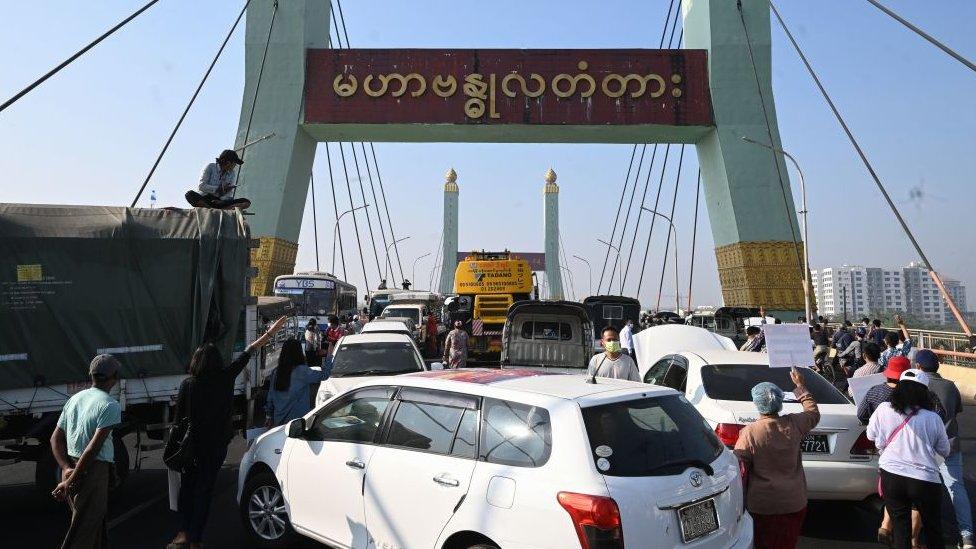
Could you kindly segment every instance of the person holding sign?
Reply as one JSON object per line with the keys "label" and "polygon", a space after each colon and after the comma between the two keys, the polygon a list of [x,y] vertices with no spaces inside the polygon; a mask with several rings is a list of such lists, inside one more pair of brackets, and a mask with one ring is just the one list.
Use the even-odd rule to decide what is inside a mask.
{"label": "person holding sign", "polygon": [[733,451],[746,471],[746,507],[753,517],[755,548],[782,549],[796,547],[807,508],[806,480],[802,464],[801,447],[802,439],[819,423],[820,413],[816,402],[805,386],[803,375],[795,366],[789,375],[796,387],[793,392],[796,398],[803,406],[803,412],[780,415],[785,391],[771,382],[762,382],[753,387],[751,393],[754,403],[760,414],[760,419],[742,429]]}

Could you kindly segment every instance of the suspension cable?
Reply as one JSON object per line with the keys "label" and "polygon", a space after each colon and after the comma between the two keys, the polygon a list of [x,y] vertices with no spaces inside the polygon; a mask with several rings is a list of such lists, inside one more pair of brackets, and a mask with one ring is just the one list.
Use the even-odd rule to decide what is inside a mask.
{"label": "suspension cable", "polygon": [[[247,143],[250,133],[251,126],[256,108],[256,104],[263,78],[264,69],[266,64],[271,38],[278,8],[278,1],[274,0],[273,7],[268,30],[266,42],[264,49],[256,83],[244,136],[243,142]],[[236,170],[234,196],[236,196],[238,182],[242,170]],[[242,151],[242,160],[246,153],[246,149]]]}
{"label": "suspension cable", "polygon": [[701,174],[701,170],[699,167],[698,171],[696,192],[695,209],[693,227],[693,235],[691,247],[690,266],[689,270],[688,303],[688,312],[690,313],[692,305],[692,290],[696,244],[700,192],[702,179]]}
{"label": "suspension cable", "polygon": [[[628,254],[627,267],[621,280],[619,293],[623,295],[627,276],[629,275],[629,267],[632,258],[637,236],[644,212],[643,207],[646,200],[646,195],[658,148],[658,144],[655,144],[650,165],[642,194],[642,198],[640,206],[637,212],[637,220]],[[672,48],[674,43],[674,33],[678,23],[679,10],[675,10],[674,20],[671,23],[671,29],[668,40],[668,49]],[[668,26],[669,20],[666,18],[664,32],[663,30],[659,48],[663,47],[663,38]],[[667,167],[668,155],[666,154],[663,160],[662,175]],[[678,37],[678,44],[680,45],[683,35],[683,27]],[[651,231],[648,236],[648,242],[653,231],[654,218],[652,219]],[[661,190],[660,182],[657,194],[659,198]],[[642,270],[646,264],[646,252],[645,250],[644,264]],[[639,295],[639,285],[637,294]]]}
{"label": "suspension cable", "polygon": [[319,250],[319,242],[318,233],[316,201],[314,179],[314,174],[313,171],[310,175],[310,187],[312,202],[313,225],[314,243],[316,262],[316,271],[320,271]]}
{"label": "suspension cable", "polygon": [[[641,264],[641,271],[639,277],[637,289],[635,295],[639,296],[642,288],[643,278],[647,263],[647,257],[649,250],[654,228],[656,223],[657,216],[653,215],[652,216],[644,253]],[[667,144],[660,174],[659,182],[654,205],[653,210],[657,211],[665,177],[670,148],[670,144]]]}
{"label": "suspension cable", "polygon": [[[666,243],[663,255],[662,266],[656,309],[660,311],[660,301],[663,290],[663,282],[666,270],[667,257],[671,242],[671,234],[674,232],[676,251],[677,249],[677,232],[669,229],[667,233]],[[678,192],[680,183],[680,179],[683,163],[683,155],[686,147],[682,143],[681,147],[679,157],[671,210],[670,211],[669,218],[672,224],[674,223],[674,216]],[[677,273],[676,275],[676,285],[675,289],[676,295],[680,293],[677,285]],[[680,295],[676,299],[676,304],[680,299]],[[675,267],[676,271],[678,267],[676,263]]]}
{"label": "suspension cable", "polygon": [[[343,280],[348,281],[347,271],[341,234],[341,227],[339,221],[339,213],[337,203],[337,196],[335,190],[334,176],[332,167],[330,149],[330,142],[325,142],[328,169],[330,178],[330,184],[332,195],[335,214],[336,222],[333,238],[332,263],[332,272],[335,273],[335,256],[336,240],[338,242],[339,251],[343,270]],[[366,289],[368,293],[368,285]]]}
{"label": "suspension cable", "polygon": [[749,33],[744,17],[741,0],[736,0],[737,9],[746,40],[750,60],[754,75],[770,147],[769,153],[775,167],[781,190],[786,216],[790,227],[792,239],[796,253],[797,263],[800,274],[804,272],[802,254],[795,226],[793,220],[795,213],[791,208],[779,160],[776,152],[772,149],[775,145],[771,128],[771,124],[765,103],[765,99],[760,80]]}
{"label": "suspension cable", "polygon": [[[614,218],[612,229],[609,242],[613,242],[623,203],[626,193],[638,145],[634,144],[628,169],[625,178],[620,197],[616,214]],[[602,284],[611,251],[611,247],[607,245],[607,249],[597,288],[597,294],[599,294]]]}
{"label": "suspension cable", "polygon": [[386,255],[383,268],[387,269],[389,266],[394,288],[396,285],[396,275],[389,263],[390,263],[389,252],[385,229],[384,228],[382,210],[379,209],[379,204],[374,186],[372,173],[366,152],[364,142],[359,142],[361,148],[373,200],[373,204],[377,205],[376,214],[379,225],[383,245]]}
{"label": "suspension cable", "polygon": [[[366,218],[366,224],[369,231],[370,239],[378,275],[378,278],[383,279],[383,273],[378,258],[373,227],[369,213],[369,209],[367,207],[364,211]],[[366,197],[358,160],[358,156],[355,149],[355,143],[350,142],[350,146],[352,153],[356,175],[360,188],[363,204],[367,203]]]}
{"label": "suspension cable", "polygon": [[173,129],[155,160],[143,183],[129,207],[135,207],[138,201],[167,151],[170,145],[210,75],[217,62],[250,4],[251,0],[246,0],[244,5],[231,27],[212,60]]}
{"label": "suspension cable", "polygon": [[622,251],[623,242],[626,235],[630,216],[633,209],[633,204],[637,189],[639,177],[646,151],[647,145],[643,144],[633,185],[624,218],[624,223],[622,227],[619,239],[616,246],[616,257],[611,271],[607,289],[608,295],[612,290],[613,280],[618,268],[621,267],[620,262],[620,255]]}
{"label": "suspension cable", "polygon": [[403,279],[403,269],[398,248],[398,244],[393,227],[392,220],[389,211],[383,181],[380,173],[378,160],[377,162],[375,147],[372,142],[369,142],[373,159],[373,163],[381,193],[381,197],[383,201],[384,209],[387,217],[387,221],[393,243],[393,249],[397,258],[398,268],[400,272],[400,278]]}
{"label": "suspension cable", "polygon": [[136,11],[71,56],[4,102],[0,107],[0,113],[26,95],[41,84],[80,57],[95,46],[144,12],[158,2],[158,0],[151,0]]}
{"label": "suspension cable", "polygon": [[976,64],[970,61],[921,29],[900,16],[876,0],[866,0],[871,4],[923,38],[963,64],[971,70],[976,71]]}
{"label": "suspension cable", "polygon": [[872,165],[830,96],[827,92],[818,76],[779,13],[773,2],[769,0],[770,7],[777,20],[833,113],[882,195],[921,259],[928,269],[930,274],[937,282],[943,297],[950,305],[962,329],[967,335],[971,334],[968,324],[962,316],[956,314],[956,308],[954,300],[942,287],[941,280],[910,229],[895,205]]}
{"label": "suspension cable", "polygon": [[[370,287],[368,280],[368,276],[365,265],[365,260],[362,248],[360,234],[358,228],[358,219],[355,211],[351,211],[351,215],[353,220],[355,233],[365,282],[367,292]],[[341,142],[338,143],[344,176],[345,180],[350,204],[350,208],[355,208],[354,201],[351,189],[351,184],[348,171],[347,162],[344,153],[344,149]]]}

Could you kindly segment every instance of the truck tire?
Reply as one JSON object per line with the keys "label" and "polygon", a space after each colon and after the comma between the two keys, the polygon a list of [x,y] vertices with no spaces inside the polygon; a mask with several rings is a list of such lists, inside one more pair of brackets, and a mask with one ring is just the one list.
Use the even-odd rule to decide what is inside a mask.
{"label": "truck tire", "polygon": [[255,546],[270,548],[288,547],[296,541],[296,536],[284,507],[283,494],[274,474],[266,470],[255,474],[246,481],[240,505],[240,515],[249,538]]}

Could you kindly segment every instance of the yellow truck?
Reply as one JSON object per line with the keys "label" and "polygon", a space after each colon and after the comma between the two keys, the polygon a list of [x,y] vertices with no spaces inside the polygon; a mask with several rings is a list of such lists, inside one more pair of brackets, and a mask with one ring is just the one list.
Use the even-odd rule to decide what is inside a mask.
{"label": "yellow truck", "polygon": [[472,252],[459,263],[455,274],[454,291],[458,296],[448,300],[445,306],[450,325],[456,320],[461,320],[470,334],[469,345],[469,356],[472,360],[481,361],[498,360],[502,347],[502,329],[505,323],[509,307],[515,302],[531,299],[534,288],[532,272],[529,262],[506,251],[500,252]]}

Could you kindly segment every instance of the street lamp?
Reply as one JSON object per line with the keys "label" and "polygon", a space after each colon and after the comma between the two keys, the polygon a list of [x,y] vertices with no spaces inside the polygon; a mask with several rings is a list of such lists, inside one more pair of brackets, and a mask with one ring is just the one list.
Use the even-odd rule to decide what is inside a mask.
{"label": "street lamp", "polygon": [[430,251],[416,258],[414,261],[411,273],[412,273],[411,281],[415,283],[416,283],[415,271],[416,267],[418,261],[423,258],[431,255]]}
{"label": "street lamp", "polygon": [[337,218],[335,222],[333,234],[333,253],[332,272],[335,273],[335,259],[336,241],[336,237],[340,220],[345,215],[356,210],[368,208],[370,204],[365,204],[362,206],[354,207],[342,212]]}
{"label": "street lamp", "polygon": [[612,249],[616,252],[615,262],[611,272],[611,278],[608,284],[608,293],[610,288],[612,285],[612,280],[619,262],[620,251],[618,247],[609,242],[605,241],[601,239],[597,238],[598,242],[607,246]]}
{"label": "street lamp", "polygon": [[571,299],[575,301],[575,285],[573,275],[571,271],[567,267],[560,265],[560,269],[566,272],[568,276],[568,281],[570,286],[571,294]]}
{"label": "street lamp", "polygon": [[756,145],[781,154],[792,162],[799,176],[801,188],[801,196],[802,204],[801,209],[798,213],[802,214],[802,227],[804,246],[804,256],[803,260],[804,264],[803,282],[804,286],[805,316],[809,325],[812,319],[812,305],[810,297],[810,279],[809,248],[807,214],[808,212],[806,198],[805,182],[801,168],[795,158],[786,151],[752,139],[742,135],[741,139],[746,142]]}
{"label": "street lamp", "polygon": [[588,268],[589,290],[589,294],[592,295],[592,269],[589,261],[577,255],[573,255],[573,257],[585,263]]}
{"label": "street lamp", "polygon": [[384,273],[384,279],[388,278],[388,272],[390,264],[389,253],[391,248],[396,244],[410,238],[410,236],[406,236],[395,240],[388,245],[386,249],[386,263]]}
{"label": "street lamp", "polygon": [[[678,274],[678,264],[677,235],[676,228],[671,219],[671,218],[652,209],[642,206],[641,209],[647,212],[660,217],[667,221],[674,236],[674,246],[675,280],[676,302],[676,308],[675,313],[680,314],[680,302]],[[660,307],[660,292],[658,298],[656,307],[659,311]]]}

